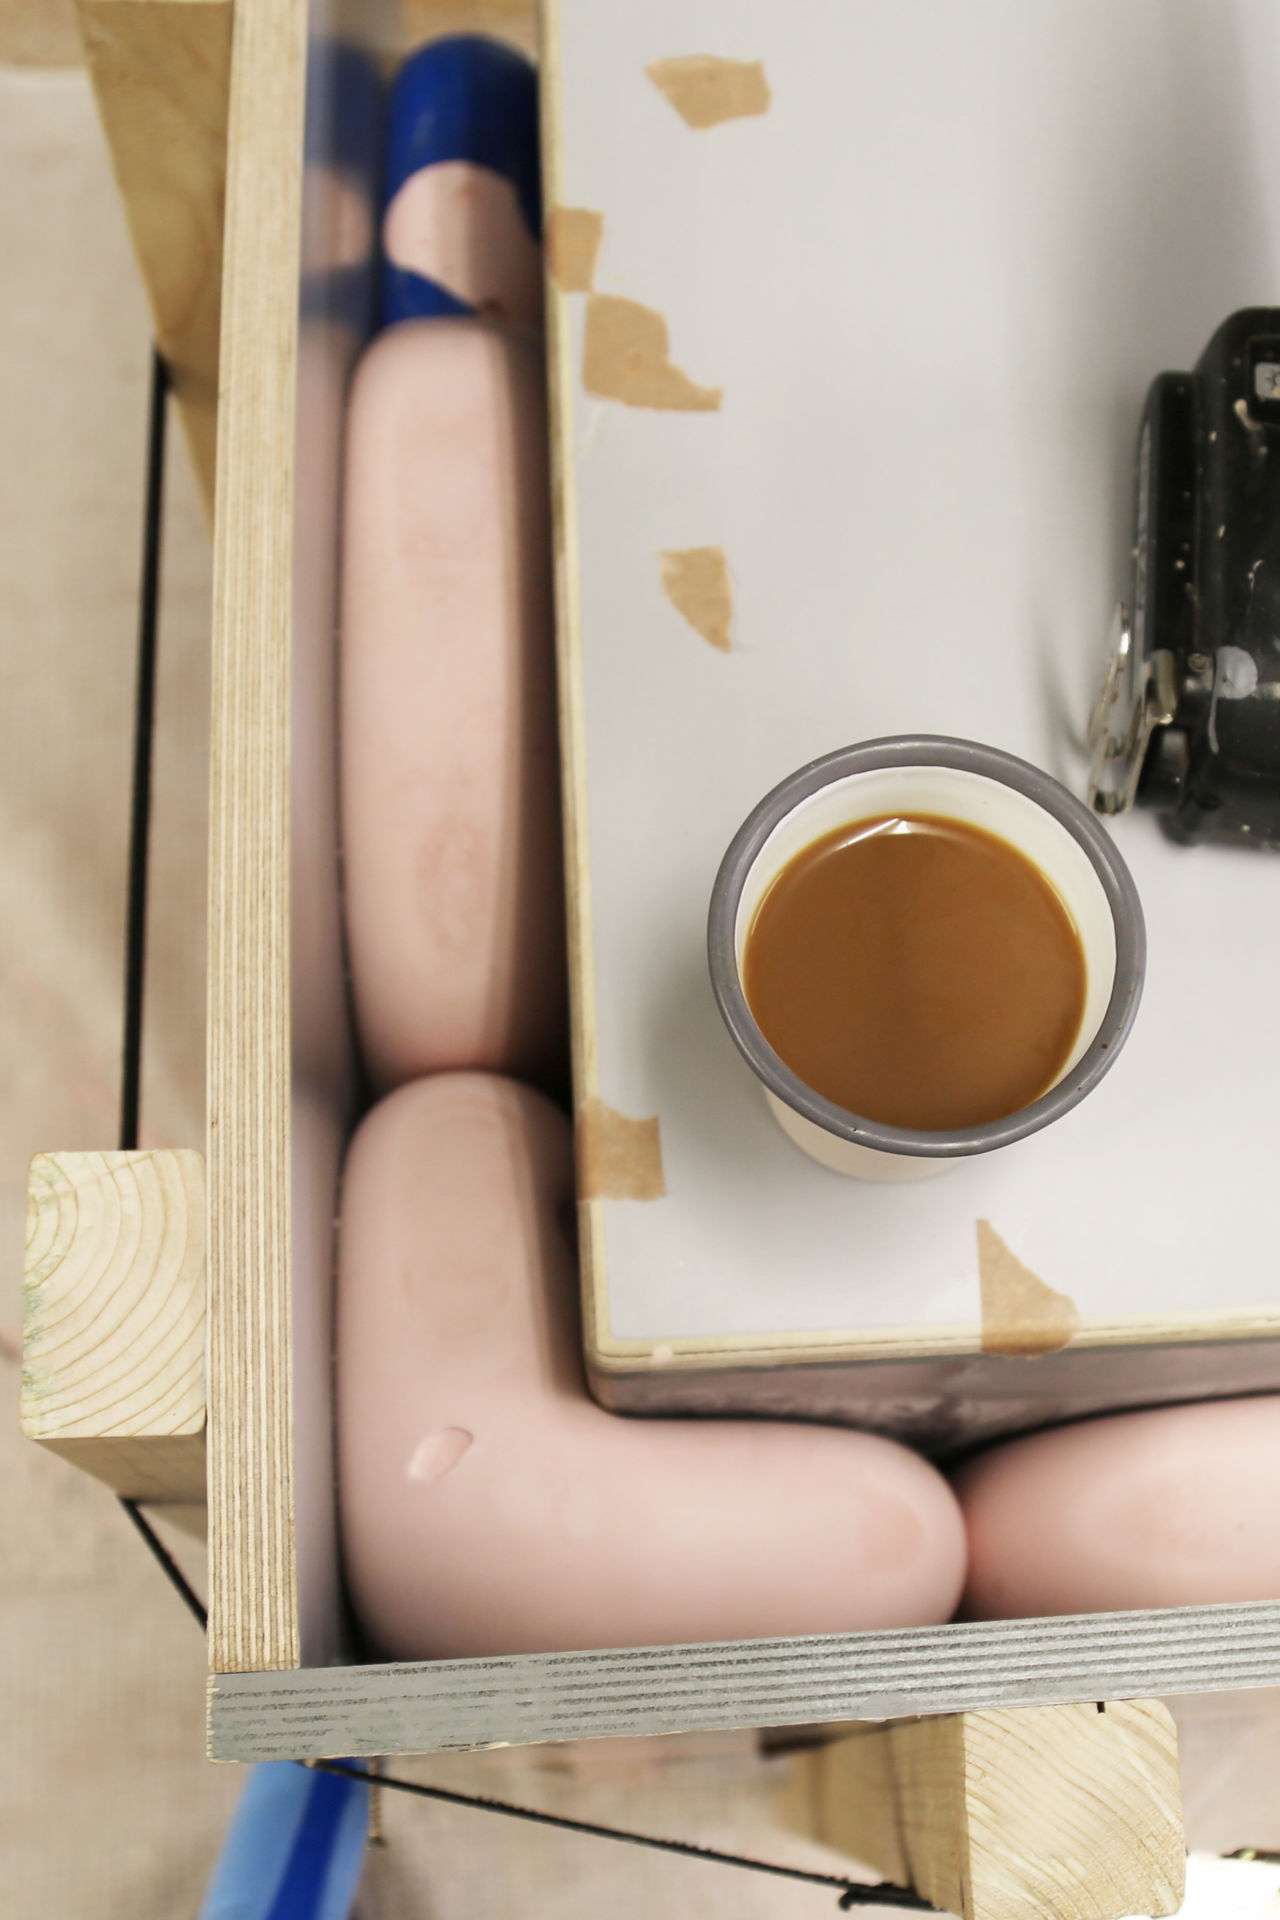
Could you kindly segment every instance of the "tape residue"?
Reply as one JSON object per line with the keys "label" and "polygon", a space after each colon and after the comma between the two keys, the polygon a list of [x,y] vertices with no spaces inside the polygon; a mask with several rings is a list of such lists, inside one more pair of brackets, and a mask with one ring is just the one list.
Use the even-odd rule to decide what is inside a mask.
{"label": "tape residue", "polygon": [[699,386],[671,362],[668,327],[661,314],[637,302],[616,296],[590,293],[586,303],[583,367],[583,383],[587,392],[597,397],[616,400],[630,406],[666,410],[699,411],[719,410],[723,390]]}
{"label": "tape residue", "polygon": [[582,1199],[617,1199],[652,1200],[666,1195],[658,1117],[633,1119],[592,1097],[578,1109],[576,1134],[579,1194]]}
{"label": "tape residue", "polygon": [[986,1353],[1029,1356],[1057,1351],[1068,1345],[1081,1320],[1075,1304],[1068,1296],[1049,1287],[1013,1254],[987,1220],[981,1219],[976,1223],[982,1318],[981,1350]]}
{"label": "tape residue", "polygon": [[703,54],[656,60],[645,68],[647,76],[691,128],[705,129],[732,119],[762,115],[769,109],[771,95],[764,69],[761,62],[744,62]]}
{"label": "tape residue", "polygon": [[722,651],[731,651],[732,588],[724,550],[715,546],[660,553],[662,589],[669,601],[710,645]]}
{"label": "tape residue", "polygon": [[602,213],[589,209],[558,206],[551,209],[546,221],[545,240],[548,268],[555,283],[564,292],[588,292],[592,289],[596,260],[603,236],[604,220]]}

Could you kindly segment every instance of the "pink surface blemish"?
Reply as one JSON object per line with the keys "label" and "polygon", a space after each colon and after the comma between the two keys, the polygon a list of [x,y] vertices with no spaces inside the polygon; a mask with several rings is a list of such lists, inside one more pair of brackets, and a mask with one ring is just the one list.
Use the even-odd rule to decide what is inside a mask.
{"label": "pink surface blemish", "polygon": [[452,957],[481,951],[487,925],[492,917],[494,855],[485,832],[463,805],[451,805],[442,810],[442,817],[424,833],[415,858],[417,897],[421,904],[421,932],[424,943]]}
{"label": "pink surface blemish", "polygon": [[929,1542],[919,1512],[904,1501],[882,1496],[868,1498],[861,1528],[862,1543],[870,1562],[882,1570],[907,1569],[927,1556]]}
{"label": "pink surface blemish", "polygon": [[464,1428],[452,1427],[428,1433],[418,1444],[409,1460],[406,1472],[409,1479],[420,1484],[430,1484],[444,1478],[454,1469],[473,1445],[473,1435]]}

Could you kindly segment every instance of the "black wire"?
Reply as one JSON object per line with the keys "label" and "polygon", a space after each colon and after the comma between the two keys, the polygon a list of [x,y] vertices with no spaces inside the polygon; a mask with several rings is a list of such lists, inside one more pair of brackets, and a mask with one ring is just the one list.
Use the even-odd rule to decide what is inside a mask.
{"label": "black wire", "polygon": [[123,1058],[119,1143],[121,1151],[135,1151],[138,1143],[147,911],[149,834],[151,805],[158,620],[168,379],[165,361],[153,347],[149,407],[143,549],[140,588],[126,922]]}
{"label": "black wire", "polygon": [[[153,348],[148,429],[143,551],[141,575],[126,922],[124,1031],[119,1143],[122,1151],[136,1150],[138,1142],[147,919],[147,894],[167,406],[169,380],[163,357]],[[833,1876],[738,1856],[691,1843],[657,1838],[378,1774],[379,1786],[576,1833],[839,1889],[841,1910],[872,1903],[933,1913],[934,1908],[914,1894],[894,1885],[865,1886]],[[135,1499],[121,1498],[121,1505],[184,1603],[203,1628],[207,1628],[207,1611]],[[309,1767],[369,1782],[366,1771],[340,1762],[308,1761]]]}
{"label": "black wire", "polygon": [[207,1610],[198,1597],[175,1560],[157,1534],[135,1500],[122,1497],[120,1503],[143,1538],[170,1581],[202,1628],[207,1628]]}
{"label": "black wire", "polygon": [[[693,1843],[649,1836],[420,1783],[380,1773],[376,1776],[379,1786],[454,1805],[494,1813],[590,1837],[622,1842],[683,1856],[837,1889],[842,1893],[838,1908],[847,1911],[861,1905],[882,1905],[930,1913],[939,1911],[917,1894],[892,1883],[865,1885],[836,1876],[728,1853]],[[341,1761],[314,1760],[304,1763],[311,1768],[368,1783],[371,1776],[361,1768]]]}
{"label": "black wire", "polygon": [[[146,462],[143,544],[140,587],[126,915],[123,1055],[119,1131],[120,1150],[133,1152],[138,1146],[146,944],[149,846],[167,412],[168,372],[160,352],[152,350]],[[208,1613],[135,1499],[121,1498],[122,1506],[174,1587],[203,1628]]]}

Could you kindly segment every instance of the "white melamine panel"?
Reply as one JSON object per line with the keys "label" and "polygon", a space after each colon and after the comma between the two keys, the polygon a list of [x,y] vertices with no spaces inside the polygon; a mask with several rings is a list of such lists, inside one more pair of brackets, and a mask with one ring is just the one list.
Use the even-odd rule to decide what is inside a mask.
{"label": "white melamine panel", "polygon": [[[974,1221],[986,1217],[1019,1258],[1090,1317],[1179,1317],[1274,1306],[1280,1037],[1273,983],[1280,938],[1280,863],[1272,856],[1173,848],[1147,816],[1116,828],[1146,906],[1150,951],[1146,998],[1123,1059],[1081,1107],[1042,1135],[918,1185],[878,1188],[824,1171],[786,1142],[719,1022],[703,951],[708,897],[721,853],[748,810],[782,776],[826,750],[887,733],[929,731],[974,738],[1028,757],[1083,793],[1082,739],[1113,603],[1126,588],[1135,430],[1148,381],[1165,367],[1189,367],[1229,311],[1280,301],[1280,13],[1265,0],[915,0],[880,6],[793,0],[559,0],[561,201],[605,216],[595,287],[661,311],[678,367],[724,395],[719,411],[661,412],[589,397],[581,384],[584,296],[568,295],[592,944],[599,1097],[630,1116],[658,1115],[667,1197],[603,1202],[604,1342],[974,1325],[980,1309]],[[695,131],[644,73],[651,60],[695,52],[763,62],[772,96],[768,113]],[[735,592],[731,651],[711,648],[662,595],[660,553],[723,546]]]}

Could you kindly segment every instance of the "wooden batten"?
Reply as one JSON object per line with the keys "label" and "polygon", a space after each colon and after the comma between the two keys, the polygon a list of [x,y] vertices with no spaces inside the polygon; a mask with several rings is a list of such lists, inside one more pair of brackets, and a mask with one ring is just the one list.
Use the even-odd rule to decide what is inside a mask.
{"label": "wooden batten", "polygon": [[1020,1920],[1029,1913],[1051,1920],[1121,1920],[1130,1914],[1167,1915],[1178,1911],[1184,1895],[1185,1861],[1176,1730],[1167,1709],[1159,1701],[1135,1700],[948,1715],[860,1731],[803,1757],[810,1781],[813,1836],[966,1920]]}
{"label": "wooden batten", "polygon": [[203,1157],[195,1151],[40,1153],[32,1161],[28,1190],[20,1425],[24,1434],[108,1484],[120,1495],[160,1506],[203,1509],[205,1494],[205,1186]]}
{"label": "wooden batten", "polygon": [[166,360],[207,514],[214,512],[223,222],[233,0],[75,0],[82,41],[141,273],[150,303],[156,342]]}

